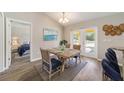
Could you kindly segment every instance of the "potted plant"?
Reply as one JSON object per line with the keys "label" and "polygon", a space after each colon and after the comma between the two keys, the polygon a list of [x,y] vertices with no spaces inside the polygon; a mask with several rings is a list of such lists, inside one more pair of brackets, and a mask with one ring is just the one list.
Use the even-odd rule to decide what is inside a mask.
{"label": "potted plant", "polygon": [[60,46],[61,51],[64,51],[66,44],[68,43],[67,40],[61,40],[59,44]]}

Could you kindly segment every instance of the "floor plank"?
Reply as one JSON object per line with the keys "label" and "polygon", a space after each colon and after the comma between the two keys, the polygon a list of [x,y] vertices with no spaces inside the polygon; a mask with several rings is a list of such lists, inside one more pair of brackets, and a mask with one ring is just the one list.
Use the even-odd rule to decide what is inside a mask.
{"label": "floor plank", "polygon": [[101,81],[102,79],[102,68],[100,62],[98,62],[94,59],[86,58],[86,57],[82,59],[87,62],[88,62],[88,66],[87,64],[84,69],[82,69],[74,79],[74,81],[90,81],[88,80],[93,81],[91,80],[96,81]]}

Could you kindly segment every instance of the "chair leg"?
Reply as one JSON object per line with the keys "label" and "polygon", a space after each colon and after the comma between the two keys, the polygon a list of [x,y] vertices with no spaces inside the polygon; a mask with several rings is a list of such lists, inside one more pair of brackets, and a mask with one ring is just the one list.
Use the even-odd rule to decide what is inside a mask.
{"label": "chair leg", "polygon": [[60,66],[59,70],[60,68],[60,70],[58,74],[60,75],[58,76],[60,76],[62,72],[61,73],[62,66]]}
{"label": "chair leg", "polygon": [[108,81],[108,77],[104,74],[104,80],[107,81]]}
{"label": "chair leg", "polygon": [[41,69],[41,73],[42,72],[44,68],[42,67],[44,67],[42,63]]}
{"label": "chair leg", "polygon": [[69,63],[71,60],[71,58],[69,58]]}
{"label": "chair leg", "polygon": [[81,57],[79,57],[80,62],[81,64]]}
{"label": "chair leg", "polygon": [[103,82],[105,79],[105,74],[103,72],[102,76]]}
{"label": "chair leg", "polygon": [[51,80],[52,68],[50,66],[49,77],[48,75],[49,82]]}
{"label": "chair leg", "polygon": [[78,61],[76,57],[75,60],[76,58],[76,62],[75,62],[77,66],[78,62],[77,64]]}
{"label": "chair leg", "polygon": [[51,78],[51,74],[49,74],[49,78],[48,78],[50,82]]}

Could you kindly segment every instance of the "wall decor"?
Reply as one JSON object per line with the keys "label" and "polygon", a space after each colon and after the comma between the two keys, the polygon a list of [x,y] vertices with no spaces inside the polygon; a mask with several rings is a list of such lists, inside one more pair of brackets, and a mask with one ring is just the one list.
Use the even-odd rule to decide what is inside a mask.
{"label": "wall decor", "polygon": [[111,35],[111,36],[120,35],[124,32],[124,23],[121,24],[117,26],[109,25],[105,24],[103,27],[103,31],[104,31],[106,36]]}
{"label": "wall decor", "polygon": [[53,41],[57,40],[58,34],[58,32],[56,30],[48,28],[44,28],[43,31],[43,40],[46,41]]}

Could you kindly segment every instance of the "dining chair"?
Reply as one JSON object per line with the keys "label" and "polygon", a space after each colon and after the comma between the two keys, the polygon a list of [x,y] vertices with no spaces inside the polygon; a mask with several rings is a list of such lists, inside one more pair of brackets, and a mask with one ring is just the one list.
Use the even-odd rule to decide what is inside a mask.
{"label": "dining chair", "polygon": [[66,44],[66,48],[70,48],[70,44]]}
{"label": "dining chair", "polygon": [[50,54],[47,50],[43,49],[40,48],[42,59],[42,69],[46,71],[47,72],[49,76],[49,80],[51,80],[51,77],[57,73],[61,71],[61,67],[62,63],[61,61],[55,58],[51,58],[50,55]]}
{"label": "dining chair", "polygon": [[120,73],[117,72],[109,63],[110,63],[109,60],[105,59],[102,60],[103,74],[112,80],[117,81],[122,81],[123,80]]}
{"label": "dining chair", "polygon": [[117,63],[119,66],[120,72],[123,78],[123,65],[119,65],[118,58],[117,60],[116,52],[113,50],[115,49],[109,48],[107,50],[113,57],[114,62],[113,60],[113,62]]}
{"label": "dining chair", "polygon": [[81,46],[82,45],[73,45],[73,49],[75,49],[80,50]]}
{"label": "dining chair", "polygon": [[120,71],[118,63],[116,60],[115,56],[113,56],[110,52],[106,52],[105,55],[106,59],[109,60],[110,63],[108,64],[112,66],[110,67],[113,67],[119,74],[120,72]]}
{"label": "dining chair", "polygon": [[[73,49],[76,49],[80,51],[81,45],[73,45]],[[76,64],[77,62],[78,57],[79,59],[81,64],[80,52],[79,54],[78,54],[75,56],[74,57],[76,60]]]}

